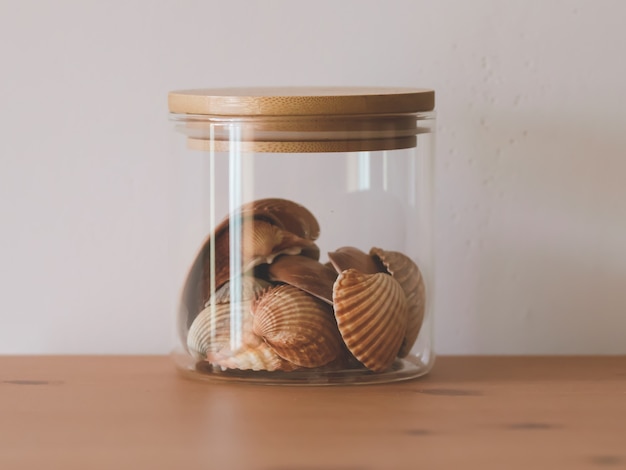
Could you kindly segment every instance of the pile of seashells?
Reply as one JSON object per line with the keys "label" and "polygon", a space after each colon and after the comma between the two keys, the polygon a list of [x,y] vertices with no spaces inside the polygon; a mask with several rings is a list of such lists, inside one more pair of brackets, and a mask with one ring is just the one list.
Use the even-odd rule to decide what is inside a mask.
{"label": "pile of seashells", "polygon": [[[258,200],[245,204],[219,225],[204,244],[192,266],[183,291],[182,331],[190,353],[199,364],[223,370],[228,369],[283,371],[311,368],[326,368],[332,370],[364,367],[375,372],[387,371],[396,359],[408,355],[418,335],[424,317],[425,291],[422,276],[416,264],[403,253],[372,248],[368,254],[354,247],[344,247],[328,254],[329,263],[319,263],[320,251],[315,242],[320,233],[319,224],[311,212],[297,203],[285,199],[271,198]],[[231,243],[241,249],[229,250]]]}

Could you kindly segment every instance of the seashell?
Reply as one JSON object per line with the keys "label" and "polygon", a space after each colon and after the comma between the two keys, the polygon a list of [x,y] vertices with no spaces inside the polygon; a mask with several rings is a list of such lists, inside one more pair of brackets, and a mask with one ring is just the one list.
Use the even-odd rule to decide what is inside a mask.
{"label": "seashell", "polygon": [[332,297],[333,285],[337,277],[337,273],[332,269],[322,264],[315,260],[302,256],[281,256],[274,261],[268,268],[268,273],[270,281],[276,281],[285,283],[296,287],[332,305]]}
{"label": "seashell", "polygon": [[266,198],[252,201],[241,206],[237,213],[240,216],[249,216],[266,221],[296,235],[296,236],[310,240],[315,240],[319,237],[320,231],[320,226],[314,215],[305,207],[295,202],[286,199],[276,198]]}
{"label": "seashell", "polygon": [[[234,275],[239,275],[261,264],[271,263],[275,257],[281,254],[297,255],[303,252],[309,256],[319,257],[319,249],[314,242],[297,236],[265,221],[250,219],[244,219],[241,224],[241,255],[239,272],[231,273],[230,252],[230,236],[231,226],[216,237],[215,250],[215,285],[217,289],[226,282]],[[206,259],[203,276],[204,285],[208,287],[210,280],[210,264],[206,264],[211,259]]]}
{"label": "seashell", "polygon": [[[215,352],[225,348],[230,348],[230,337],[231,333],[230,329],[231,317],[238,317],[242,323],[249,321],[247,313],[252,303],[248,302],[244,304],[232,304],[227,303],[210,305],[200,312],[193,322],[187,334],[187,346],[189,351],[193,357],[199,360],[205,359],[208,352]],[[255,342],[255,337],[249,337],[247,343],[252,344]]]}
{"label": "seashell", "polygon": [[342,247],[333,252],[329,252],[328,255],[331,264],[338,273],[351,268],[366,274],[372,274],[386,271],[386,269],[378,259],[371,256],[355,247]]}
{"label": "seashell", "polygon": [[[213,236],[205,241],[190,270],[183,292],[183,301],[188,312],[187,327],[191,325],[195,317],[208,302],[211,294],[214,290],[218,289],[232,277],[239,275],[263,263],[271,263],[275,257],[281,254],[300,254],[319,260],[319,248],[312,240],[303,238],[262,220],[256,220],[249,217],[238,219],[239,223],[233,225],[240,229],[241,257],[239,264],[240,270],[231,274],[230,251],[231,226],[222,224],[216,230]],[[212,267],[212,251],[214,255],[214,262]]]}
{"label": "seashell", "polygon": [[264,339],[276,354],[293,364],[304,367],[321,367],[336,359],[342,349],[343,344],[333,314],[331,306],[295,287],[288,285],[281,285],[264,290],[253,303],[251,310],[253,317],[253,332]]}
{"label": "seashell", "polygon": [[[235,286],[234,290],[240,294],[235,301],[238,302],[246,301],[254,299],[257,293],[270,286],[270,283],[262,279],[252,276],[245,275],[234,279],[239,280],[239,286]],[[231,302],[232,294],[231,289],[233,281],[227,282],[214,293],[207,302],[205,306],[206,307],[210,304],[214,304],[227,303]]]}
{"label": "seashell", "polygon": [[333,296],[335,315],[340,333],[346,345],[352,354],[371,371],[380,372],[390,367],[396,356],[406,332],[407,318],[407,302],[403,291],[398,282],[386,273],[364,274],[352,269],[348,269],[340,274],[334,285]]}
{"label": "seashell", "polygon": [[294,255],[300,254],[306,248],[314,249],[316,246],[314,242],[300,237],[267,222],[255,219],[248,224],[244,224],[243,237],[242,256],[243,272],[247,271],[260,264],[271,264],[276,256],[283,254]]}
{"label": "seashell", "polygon": [[390,274],[398,281],[406,295],[408,311],[406,334],[398,354],[399,357],[405,357],[409,353],[419,334],[423,321],[425,309],[425,287],[422,275],[417,265],[407,256],[399,252],[391,251],[386,251],[375,247],[370,250],[370,254],[380,260]]}
{"label": "seashell", "polygon": [[299,367],[284,360],[277,355],[267,344],[262,342],[258,346],[242,349],[231,355],[217,354],[209,354],[206,359],[211,363],[227,369],[251,370],[258,371],[262,370],[269,371],[293,371]]}
{"label": "seashell", "polygon": [[324,370],[331,370],[335,371],[351,369],[361,369],[366,370],[366,368],[361,362],[357,360],[344,343],[342,343],[342,349],[337,358],[333,361],[324,366]]}
{"label": "seashell", "polygon": [[[226,303],[209,305],[195,318],[187,335],[187,342],[188,350],[196,360],[205,360],[222,367],[242,369],[265,370],[293,370],[294,366],[285,361],[277,355],[256,335],[252,331],[252,317],[250,311],[251,301],[243,303],[232,304]],[[231,332],[231,323],[235,318],[240,327]]]}

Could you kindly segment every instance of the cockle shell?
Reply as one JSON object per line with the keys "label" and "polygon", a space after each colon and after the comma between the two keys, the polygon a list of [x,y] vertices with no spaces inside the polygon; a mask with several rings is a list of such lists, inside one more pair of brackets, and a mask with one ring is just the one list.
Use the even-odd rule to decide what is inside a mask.
{"label": "cockle shell", "polygon": [[[275,257],[281,254],[287,254],[294,255],[302,253],[317,259],[319,255],[319,250],[313,241],[300,237],[262,220],[250,219],[243,219],[241,225],[240,241],[241,245],[241,257],[238,264],[239,272],[231,273],[230,232],[234,229],[233,225],[216,237],[215,256],[215,286],[219,287],[234,275],[239,275],[261,264],[271,263]],[[203,279],[205,283],[210,280],[210,265],[205,265],[205,269]]]}
{"label": "cockle shell", "polygon": [[244,349],[232,355],[216,354],[211,354],[206,358],[212,363],[218,365],[223,368],[232,369],[248,370],[283,371],[288,372],[299,368],[297,366],[282,359],[265,343],[261,343],[257,346]]}
{"label": "cockle shell", "polygon": [[399,358],[408,355],[419,334],[423,321],[425,309],[425,287],[422,275],[417,265],[407,256],[402,253],[394,251],[386,251],[375,247],[370,250],[370,254],[380,260],[387,270],[398,282],[402,288],[406,296],[408,309],[406,334],[401,347],[398,353]]}
{"label": "cockle shell", "polygon": [[[187,327],[189,327],[194,318],[207,303],[213,290],[218,289],[233,276],[238,276],[263,263],[271,263],[275,257],[281,254],[299,254],[319,260],[319,247],[310,239],[301,237],[263,220],[259,220],[249,217],[237,218],[238,223],[226,224],[222,223],[212,236],[205,241],[190,270],[183,292],[183,301],[188,312]],[[230,247],[231,239],[231,230],[237,230],[241,246],[240,257],[237,264],[238,272],[231,273]]]}
{"label": "cockle shell", "polygon": [[[207,354],[217,352],[223,349],[237,349],[258,344],[260,339],[251,334],[251,324],[252,318],[249,313],[251,301],[239,304],[232,304],[226,303],[209,305],[195,318],[187,334],[187,345],[189,351],[195,359],[206,359]],[[237,331],[238,339],[231,344],[231,324],[234,318],[239,325]]]}
{"label": "cockle shell", "polygon": [[332,295],[333,285],[337,277],[337,273],[332,269],[322,264],[315,260],[302,256],[281,256],[274,261],[268,268],[269,280],[282,282],[296,287],[332,305]]}
{"label": "cockle shell", "polygon": [[253,303],[251,311],[254,318],[253,323],[253,332],[264,339],[276,354],[288,361],[301,367],[321,367],[336,359],[342,349],[342,341],[333,314],[331,306],[295,287],[288,285],[279,285],[263,291]]}
{"label": "cockle shell", "polygon": [[236,213],[240,216],[251,216],[257,219],[265,220],[299,237],[311,240],[315,240],[319,237],[320,231],[320,227],[318,222],[314,215],[305,207],[293,201],[279,198],[268,198],[252,201],[242,205]]}
{"label": "cockle shell", "polygon": [[328,256],[332,265],[338,273],[351,268],[365,274],[372,274],[386,271],[385,267],[381,264],[379,260],[358,249],[358,248],[348,246],[346,247],[342,247],[333,252],[329,252]]}
{"label": "cockle shell", "polygon": [[261,370],[293,370],[295,366],[285,361],[272,351],[263,340],[252,332],[252,317],[250,311],[251,301],[242,303],[231,304],[227,303],[209,305],[195,318],[187,335],[187,344],[189,352],[197,360],[205,360],[225,368]]}
{"label": "cockle shell", "polygon": [[323,368],[326,370],[336,370],[357,369],[361,369],[365,370],[366,368],[361,362],[357,360],[344,343],[342,343],[342,349],[337,358],[329,363]]}
{"label": "cockle shell", "polygon": [[[303,206],[290,200],[278,198],[267,198],[253,201],[244,204],[233,212],[229,217],[224,218],[216,228],[211,236],[206,239],[192,267],[188,281],[192,288],[196,287],[193,281],[197,279],[200,272],[204,273],[204,281],[210,270],[210,261],[211,243],[213,243],[216,256],[228,251],[230,235],[229,230],[233,220],[242,225],[251,220],[259,220],[267,222],[305,240],[313,241],[318,238],[320,231],[319,223],[311,212]],[[303,250],[304,254],[315,259],[319,259],[319,250],[315,244],[308,244]],[[217,288],[228,279],[227,275],[225,278],[216,279],[214,284]],[[198,305],[204,305],[206,298]]]}
{"label": "cockle shell", "polygon": [[407,304],[405,296],[399,283],[386,273],[364,274],[352,269],[348,269],[340,274],[334,285],[333,292],[334,309],[339,330],[346,345],[352,354],[362,363],[372,371],[381,372],[389,368],[394,361],[406,332],[407,316]]}
{"label": "cockle shell", "polygon": [[[247,271],[260,264],[269,264],[273,262],[274,258],[282,254],[295,255],[299,254],[308,249],[314,251],[317,247],[313,241],[298,236],[269,223],[259,220],[252,220],[250,230],[244,227],[243,238],[243,254],[242,252],[243,272]],[[319,257],[319,249],[317,252]]]}
{"label": "cockle shell", "polygon": [[[206,307],[210,304],[214,304],[227,303],[233,301],[240,302],[254,299],[257,293],[270,286],[270,283],[262,279],[251,276],[245,275],[227,282],[214,293],[207,302],[205,306]],[[232,297],[233,293],[239,294],[238,298],[233,299]],[[236,282],[240,283],[237,285],[232,285]]]}

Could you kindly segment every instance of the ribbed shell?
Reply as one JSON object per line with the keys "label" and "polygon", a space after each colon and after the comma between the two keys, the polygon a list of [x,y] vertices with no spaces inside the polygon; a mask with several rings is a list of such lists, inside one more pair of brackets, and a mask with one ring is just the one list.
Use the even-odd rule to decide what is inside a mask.
{"label": "ribbed shell", "polygon": [[401,287],[390,275],[384,273],[364,274],[352,269],[348,269],[340,274],[334,286],[333,295],[335,314],[339,330],[350,352],[362,363],[372,371],[381,372],[389,368],[396,356],[406,332],[407,316],[407,308],[406,299]]}
{"label": "ribbed shell", "polygon": [[302,256],[282,256],[278,258],[269,266],[268,271],[270,280],[286,283],[296,287],[332,305],[332,295],[333,285],[337,277],[337,273],[332,269],[322,264],[315,260]]}
{"label": "ribbed shell", "polygon": [[[240,304],[222,304],[210,305],[198,315],[192,324],[187,336],[187,344],[189,351],[196,360],[207,360],[213,364],[228,368],[260,370],[293,370],[293,366],[289,364],[272,352],[262,340],[252,332],[252,317],[250,313],[251,301]],[[236,330],[238,339],[233,338],[236,344],[231,344],[231,324],[234,319],[241,324]]]}
{"label": "ribbed shell", "polygon": [[[270,286],[270,283],[262,279],[251,276],[243,276],[239,278],[241,285],[240,291],[241,297],[235,301],[248,301],[254,299],[257,293]],[[215,294],[210,298],[205,307],[212,303],[214,304],[227,303],[231,302],[231,282],[227,282],[215,292]]]}
{"label": "ribbed shell", "polygon": [[267,198],[256,200],[245,204],[236,212],[241,216],[252,216],[257,219],[266,220],[279,227],[300,237],[311,240],[315,240],[319,237],[320,231],[320,226],[314,215],[305,207],[295,202],[286,199],[276,198]]}
{"label": "ribbed shell", "polygon": [[[281,227],[283,223],[276,218],[272,219],[268,214],[273,213],[262,209],[266,206],[262,204],[260,214],[264,214],[263,218],[253,218],[254,210],[240,210],[235,214],[236,219],[226,218],[205,241],[190,269],[183,291],[183,299],[187,312],[186,326],[189,327],[196,316],[209,301],[212,289],[218,289],[233,276],[239,276],[258,265],[271,262],[280,254],[299,254],[317,260],[320,254],[319,248],[310,237],[302,237]],[[319,228],[315,219],[310,220],[305,216],[308,211],[295,203],[281,205],[278,214],[289,223],[285,224],[310,236],[312,232],[319,234]],[[232,226],[236,225],[231,220],[238,220],[241,231],[241,258],[236,272],[231,273],[231,250],[230,243]],[[289,207],[298,213],[296,215],[288,216]],[[275,219],[281,226],[270,223]],[[213,249],[214,257],[210,256]]]}
{"label": "ribbed shell", "polygon": [[423,321],[425,309],[425,287],[422,275],[417,265],[407,256],[402,253],[393,251],[386,251],[375,247],[370,250],[370,254],[380,260],[387,270],[398,282],[401,286],[406,296],[408,309],[406,334],[401,347],[398,353],[399,358],[408,355],[419,334]]}
{"label": "ribbed shell", "polygon": [[258,371],[262,370],[267,371],[292,371],[298,368],[296,365],[282,359],[265,343],[262,342],[254,347],[250,347],[239,350],[232,354],[214,353],[209,353],[207,360],[213,364],[229,369],[250,370]]}
{"label": "ribbed shell", "polygon": [[301,253],[303,249],[316,245],[311,241],[297,236],[265,221],[258,220],[254,220],[249,223],[244,224],[243,237],[242,263],[244,272],[258,265],[272,263],[275,257],[281,254],[296,255]]}
{"label": "ribbed shell", "polygon": [[[227,228],[216,236],[215,257],[215,267],[216,287],[218,288],[226,282],[233,276],[240,275],[259,265],[273,262],[274,258],[281,254],[295,255],[300,253],[318,259],[319,255],[319,249],[313,241],[305,239],[284,230],[263,220],[249,219],[243,219],[241,225],[241,258],[238,272],[231,272],[230,234],[232,227]],[[206,286],[210,288],[210,264],[205,261],[203,279]]]}
{"label": "ribbed shell", "polygon": [[366,274],[372,274],[385,271],[385,267],[375,258],[362,251],[357,248],[347,246],[349,247],[342,247],[333,252],[329,252],[328,255],[331,264],[338,273],[351,268]]}
{"label": "ribbed shell", "polygon": [[269,346],[280,356],[291,363],[304,367],[318,367],[323,366],[336,359],[342,350],[342,341],[333,314],[331,306],[299,289],[289,285],[280,285],[266,290],[260,294],[252,306],[253,322],[253,332],[264,339]]}

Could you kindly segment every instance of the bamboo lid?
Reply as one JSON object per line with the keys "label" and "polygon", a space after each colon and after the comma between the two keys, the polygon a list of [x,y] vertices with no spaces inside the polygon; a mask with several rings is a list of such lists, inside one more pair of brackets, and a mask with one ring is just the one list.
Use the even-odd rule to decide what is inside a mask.
{"label": "bamboo lid", "polygon": [[432,111],[434,107],[434,91],[426,89],[371,87],[299,87],[269,88],[236,88],[202,89],[174,91],[168,95],[169,109],[176,119],[185,122],[184,132],[188,137],[189,146],[193,149],[222,151],[227,150],[230,139],[224,127],[216,124],[237,123],[241,131],[240,138],[242,151],[263,152],[325,152],[379,150],[415,147],[418,128],[415,113]]}
{"label": "bamboo lid", "polygon": [[174,91],[169,94],[169,110],[173,113],[227,116],[292,116],[315,115],[339,115],[405,113],[429,111],[434,109],[434,91],[424,89],[370,87],[295,87],[277,88],[229,88]]}

